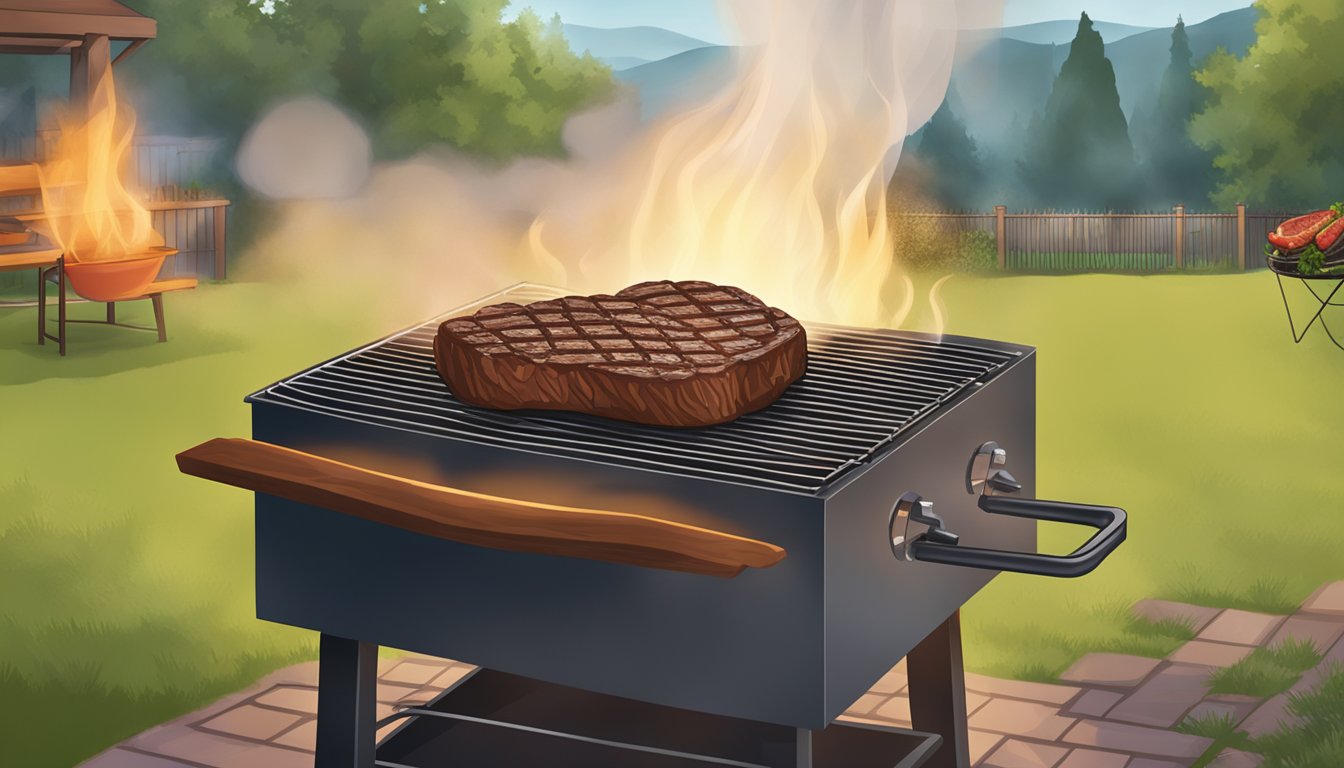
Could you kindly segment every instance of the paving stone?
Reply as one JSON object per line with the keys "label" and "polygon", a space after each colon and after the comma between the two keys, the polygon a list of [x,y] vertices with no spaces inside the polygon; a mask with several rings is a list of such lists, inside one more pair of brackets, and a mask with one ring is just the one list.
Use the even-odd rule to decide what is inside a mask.
{"label": "paving stone", "polygon": [[1198,633],[1220,613],[1220,609],[1164,600],[1144,599],[1135,604],[1131,609],[1133,614],[1153,622],[1175,621],[1186,624],[1193,632]]}
{"label": "paving stone", "polygon": [[143,754],[118,747],[106,751],[80,764],[78,768],[192,768],[189,764],[166,758]]}
{"label": "paving stone", "polygon": [[871,693],[867,693],[860,697],[845,713],[849,714],[864,715],[873,712],[878,706],[886,701],[887,697],[880,695]]}
{"label": "paving stone", "polygon": [[1336,618],[1321,618],[1308,615],[1297,615],[1288,618],[1274,634],[1268,644],[1272,646],[1280,644],[1290,638],[1294,638],[1311,642],[1318,652],[1323,653],[1334,645],[1344,633],[1344,617]]}
{"label": "paving stone", "polygon": [[1058,768],[1124,768],[1131,755],[1125,754],[1080,748],[1072,750],[1059,765]]}
{"label": "paving stone", "polygon": [[1126,768],[1188,768],[1189,762],[1184,763],[1179,763],[1166,760],[1160,760],[1148,758],[1136,757],[1129,764]]}
{"label": "paving stone", "polygon": [[879,706],[872,714],[878,717],[904,723],[911,722],[910,710],[908,697],[900,696],[891,696],[887,702]]}
{"label": "paving stone", "polygon": [[965,692],[967,715],[972,714],[991,700],[991,698],[987,696],[970,691]]}
{"label": "paving stone", "polygon": [[273,743],[311,752],[315,749],[317,726],[317,719],[310,719],[303,722],[273,739]]}
{"label": "paving stone", "polygon": [[[1101,720],[1082,720],[1064,734],[1062,741],[1070,744],[1170,758],[1193,760],[1203,754],[1213,742],[1212,739],[1155,728]],[[1133,764],[1127,768],[1134,768]]]}
{"label": "paving stone", "polygon": [[990,754],[982,765],[988,768],[1054,768],[1067,753],[1067,749],[1051,745],[1029,742],[1016,739],[1008,739]]}
{"label": "paving stone", "polygon": [[1300,610],[1306,613],[1313,613],[1344,617],[1344,581],[1337,581],[1322,586],[1303,603]]}
{"label": "paving stone", "polygon": [[1198,639],[1211,641],[1255,646],[1264,644],[1286,617],[1234,609],[1226,609],[1198,634]]}
{"label": "paving stone", "polygon": [[379,684],[377,687],[376,698],[378,702],[391,703],[397,702],[404,698],[409,694],[417,693],[420,689],[416,687],[393,684]]}
{"label": "paving stone", "polygon": [[965,678],[968,689],[984,694],[1062,705],[1074,698],[1082,690],[1078,687],[1019,681],[1005,680],[967,673]]}
{"label": "paving stone", "polygon": [[456,665],[446,670],[432,680],[432,686],[444,689],[451,688],[460,681],[476,671],[477,667],[462,665]]}
{"label": "paving stone", "polygon": [[160,728],[146,732],[135,738],[132,747],[158,756],[183,760],[197,766],[203,765],[212,768],[264,767],[269,768],[312,768],[312,755],[284,748],[268,746],[184,727]]}
{"label": "paving stone", "polygon": [[968,748],[970,763],[975,766],[990,753],[1005,737],[1000,734],[977,730],[972,728],[968,730]]}
{"label": "paving stone", "polygon": [[1082,657],[1059,677],[1070,682],[1117,687],[1132,687],[1137,685],[1156,669],[1161,660],[1137,656],[1111,653],[1091,653]]}
{"label": "paving stone", "polygon": [[268,740],[294,725],[303,719],[301,715],[258,707],[251,705],[243,705],[220,714],[202,723],[198,727],[222,734],[264,741]]}
{"label": "paving stone", "polygon": [[1226,667],[1235,664],[1250,654],[1253,649],[1251,646],[1237,645],[1199,640],[1192,640],[1179,648],[1168,657],[1169,661],[1202,665],[1212,667]]}
{"label": "paving stone", "polygon": [[1212,762],[1208,763],[1207,768],[1258,768],[1264,760],[1261,755],[1234,749],[1224,749]]}
{"label": "paving stone", "polygon": [[449,665],[435,662],[425,662],[414,660],[404,660],[380,677],[380,682],[417,686],[422,686],[428,684],[447,669]]}
{"label": "paving stone", "polygon": [[879,694],[888,695],[899,692],[907,686],[907,676],[903,665],[899,665],[889,671],[870,687],[870,692]]}
{"label": "paving stone", "polygon": [[315,688],[318,684],[319,672],[319,663],[315,660],[294,665],[280,670],[262,681],[277,684],[288,684]]}
{"label": "paving stone", "polygon": [[1207,667],[1185,664],[1171,664],[1165,666],[1120,703],[1108,712],[1107,718],[1142,725],[1170,727],[1181,721],[1184,714],[1203,699],[1207,691],[1206,683],[1209,671]]}
{"label": "paving stone", "polygon": [[1297,718],[1288,711],[1289,699],[1288,694],[1282,693],[1267,700],[1242,722],[1239,729],[1254,737],[1259,737],[1269,734],[1286,726],[1296,724]]}
{"label": "paving stone", "polygon": [[277,686],[253,699],[256,703],[306,714],[317,714],[317,688],[304,688],[292,686]]}
{"label": "paving stone", "polygon": [[1083,692],[1062,714],[1086,717],[1102,717],[1124,697],[1123,693],[1105,690],[1096,689]]}
{"label": "paving stone", "polygon": [[1005,699],[992,699],[970,717],[969,724],[977,729],[1045,740],[1055,740],[1074,723],[1073,719],[1059,716],[1057,707],[1028,702]]}

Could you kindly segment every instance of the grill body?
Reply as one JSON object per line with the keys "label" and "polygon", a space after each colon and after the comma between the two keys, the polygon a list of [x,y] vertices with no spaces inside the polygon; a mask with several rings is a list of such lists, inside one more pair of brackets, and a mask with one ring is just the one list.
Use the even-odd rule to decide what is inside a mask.
{"label": "grill body", "polygon": [[[823,728],[994,576],[994,572],[895,560],[886,529],[896,497],[909,490],[936,501],[938,514],[971,545],[1035,552],[1035,524],[1030,520],[986,515],[965,488],[967,463],[977,445],[992,439],[1012,452],[1014,475],[1034,494],[1034,354],[1031,349],[969,339],[944,339],[940,347],[981,350],[987,371],[968,371],[861,455],[810,439],[825,430],[785,413],[782,423],[802,426],[794,443],[787,433],[770,433],[771,406],[742,435],[648,432],[652,459],[621,443],[641,444],[642,430],[584,417],[462,411],[506,428],[498,439],[474,421],[452,435],[402,416],[354,407],[360,400],[345,392],[340,412],[327,400],[300,401],[302,381],[340,382],[324,375],[370,351],[394,349],[412,374],[429,325],[302,373],[252,396],[254,438],[417,480],[512,498],[652,515],[771,542],[788,550],[783,563],[725,579],[600,562],[467,546],[259,494],[256,513],[257,609],[260,618],[387,646],[442,656],[550,682],[682,708],[810,729]],[[916,349],[931,342],[909,334],[810,330],[820,379],[827,364],[820,348],[874,347],[859,359],[878,380],[903,374],[879,352],[888,344]],[[830,461],[806,459],[806,471],[744,468],[743,445],[766,456],[810,444]],[[425,413],[452,399],[440,383],[439,402],[426,395]],[[856,395],[834,398],[840,412],[857,401]]]}

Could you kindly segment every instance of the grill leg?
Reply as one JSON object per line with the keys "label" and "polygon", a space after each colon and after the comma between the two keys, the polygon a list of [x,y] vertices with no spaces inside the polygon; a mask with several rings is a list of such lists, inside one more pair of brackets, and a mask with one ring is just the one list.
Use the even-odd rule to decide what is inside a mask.
{"label": "grill leg", "polygon": [[943,737],[943,743],[926,764],[927,768],[970,768],[964,678],[959,615],[956,611],[909,653],[907,667],[912,723],[915,730],[934,733]]}
{"label": "grill leg", "polygon": [[796,753],[796,768],[813,768],[813,751],[812,747],[813,739],[813,735],[812,730],[797,728]]}
{"label": "grill leg", "polygon": [[375,696],[378,645],[321,634],[320,642],[319,691],[315,768],[373,768],[375,757]]}

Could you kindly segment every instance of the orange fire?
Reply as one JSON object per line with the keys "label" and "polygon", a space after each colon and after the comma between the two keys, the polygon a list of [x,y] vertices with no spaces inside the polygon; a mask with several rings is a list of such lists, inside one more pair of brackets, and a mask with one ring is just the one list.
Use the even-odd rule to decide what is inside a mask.
{"label": "orange fire", "polygon": [[879,1],[840,6],[828,0],[756,0],[743,11],[744,22],[769,27],[755,31],[761,44],[742,49],[736,78],[708,102],[657,122],[594,176],[607,199],[583,210],[570,199],[541,212],[520,245],[538,279],[598,292],[649,279],[698,279],[739,286],[803,319],[898,328],[907,318],[916,299],[912,280],[899,269],[899,248],[889,227],[887,182],[904,137],[936,108],[950,76],[957,18],[949,8],[926,1],[924,16]]}
{"label": "orange fire", "polygon": [[136,256],[164,243],[153,228],[150,213],[123,181],[136,124],[133,111],[118,101],[110,69],[98,82],[91,95],[86,115],[65,114],[60,118],[61,134],[53,156],[41,167],[41,183],[44,208],[55,240],[65,251],[67,259],[77,262],[116,261]]}

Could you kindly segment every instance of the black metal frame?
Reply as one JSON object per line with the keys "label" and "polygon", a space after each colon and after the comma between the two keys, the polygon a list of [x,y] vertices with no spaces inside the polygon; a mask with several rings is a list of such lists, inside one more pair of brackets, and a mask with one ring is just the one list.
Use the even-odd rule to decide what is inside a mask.
{"label": "black metal frame", "polygon": [[[39,333],[38,342],[41,346],[49,339],[58,343],[60,356],[66,356],[67,324],[74,323],[107,325],[141,331],[157,332],[159,342],[167,342],[162,292],[133,299],[147,298],[151,301],[155,318],[155,326],[149,326],[120,322],[116,320],[115,302],[106,302],[106,316],[104,320],[73,319],[67,317],[67,281],[63,255],[55,265],[38,271],[39,277],[38,317]],[[57,323],[58,329],[54,336],[47,331],[46,306],[46,286],[48,282],[58,285]]]}
{"label": "black metal frame", "polygon": [[[321,634],[315,768],[412,768],[403,764],[378,759],[375,732],[400,720],[407,721],[384,740],[384,744],[418,717],[442,718],[648,754],[735,768],[766,768],[755,763],[610,740],[430,709],[426,706],[406,708],[378,720],[375,714],[377,644],[343,638]],[[860,724],[844,726],[922,736],[926,738],[893,768],[970,768],[959,612],[953,614],[909,654],[908,669],[913,730]],[[813,768],[813,731],[796,729],[796,768]]]}
{"label": "black metal frame", "polygon": [[[1327,307],[1344,307],[1344,303],[1334,302],[1334,298],[1344,285],[1344,276],[1333,274],[1312,275],[1290,274],[1286,276],[1299,279],[1320,305],[1309,321],[1303,327],[1301,333],[1298,333],[1283,285],[1284,273],[1278,270],[1274,271],[1290,326],[1290,331],[1295,343],[1301,343],[1311,327],[1319,321],[1321,326],[1334,345],[1343,350],[1344,346],[1330,329],[1323,315]],[[1312,280],[1335,280],[1335,286],[1323,298],[1312,285]]]}

